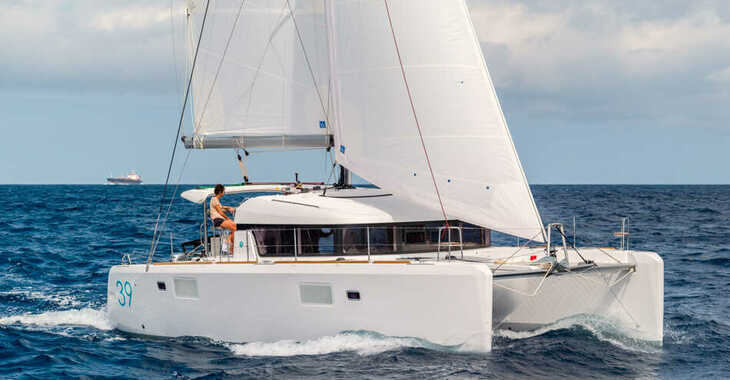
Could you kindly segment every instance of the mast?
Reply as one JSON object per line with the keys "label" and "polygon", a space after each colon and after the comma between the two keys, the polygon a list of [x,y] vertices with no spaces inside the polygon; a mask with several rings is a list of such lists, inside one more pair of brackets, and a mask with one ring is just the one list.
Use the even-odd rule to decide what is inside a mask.
{"label": "mast", "polygon": [[337,187],[343,188],[346,187],[351,187],[352,185],[352,173],[345,167],[341,165],[339,165],[340,170],[339,177],[337,184]]}

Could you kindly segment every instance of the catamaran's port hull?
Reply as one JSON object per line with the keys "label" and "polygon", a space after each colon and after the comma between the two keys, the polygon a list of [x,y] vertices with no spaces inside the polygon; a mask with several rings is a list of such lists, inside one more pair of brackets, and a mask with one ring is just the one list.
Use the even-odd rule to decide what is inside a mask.
{"label": "catamaran's port hull", "polygon": [[123,265],[111,267],[108,284],[108,312],[111,320],[118,329],[133,333],[170,337],[185,336],[200,336],[231,342],[275,341],[287,339],[301,341],[348,331],[365,330],[392,336],[418,337],[440,345],[465,345],[467,349],[490,350],[492,338],[492,273],[486,265],[475,266],[444,263],[416,264],[390,263],[360,263],[254,264],[151,265],[147,273],[144,265]]}
{"label": "catamaran's port hull", "polygon": [[663,333],[663,261],[653,252],[615,253],[620,262],[606,262],[606,255],[585,249],[583,256],[600,262],[598,266],[585,266],[545,277],[545,271],[496,270],[495,275],[486,263],[459,261],[443,261],[418,264],[384,263],[299,263],[295,264],[195,263],[176,263],[150,266],[147,273],[144,265],[121,265],[111,268],[108,286],[108,310],[110,318],[118,329],[133,333],[170,337],[199,336],[230,342],[305,340],[336,334],[343,331],[366,330],[393,336],[418,337],[443,346],[462,345],[467,349],[488,351],[491,347],[492,329],[531,330],[574,316],[596,316],[612,323],[635,338],[661,342]]}

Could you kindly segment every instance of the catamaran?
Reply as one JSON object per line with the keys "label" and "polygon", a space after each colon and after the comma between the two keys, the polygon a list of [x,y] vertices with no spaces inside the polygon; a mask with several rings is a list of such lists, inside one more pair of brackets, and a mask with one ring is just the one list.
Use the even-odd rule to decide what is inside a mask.
{"label": "catamaran", "polygon": [[[495,330],[532,330],[578,315],[594,316],[613,324],[632,337],[661,343],[663,334],[663,260],[655,253],[631,249],[624,229],[621,249],[580,248],[570,243],[562,225],[542,222],[511,137],[464,0],[190,0],[186,2],[188,52],[188,102],[192,104],[192,132],[181,139],[187,149],[232,149],[255,153],[260,150],[322,149],[332,152],[340,179],[328,184],[277,183],[228,186],[225,193],[252,193],[236,208],[234,244],[229,248],[226,233],[210,225],[208,210],[212,187],[183,191],[182,197],[201,206],[200,237],[162,261],[154,261],[155,243],[146,263],[135,264],[129,259],[111,268],[108,279],[108,317],[122,331],[165,337],[196,336],[231,342],[305,340],[353,330],[424,339],[435,344],[489,351]],[[492,231],[519,237],[518,247],[500,247],[491,245]],[[352,172],[378,187],[364,188],[350,185]]]}

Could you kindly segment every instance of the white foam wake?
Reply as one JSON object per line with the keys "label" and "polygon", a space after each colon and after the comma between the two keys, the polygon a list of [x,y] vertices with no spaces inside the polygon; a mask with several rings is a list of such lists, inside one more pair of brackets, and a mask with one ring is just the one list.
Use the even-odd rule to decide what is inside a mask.
{"label": "white foam wake", "polygon": [[72,296],[65,294],[46,294],[39,291],[28,289],[14,289],[12,290],[0,292],[0,295],[19,296],[31,300],[38,300],[53,303],[63,307],[76,307],[81,306],[81,303]]}
{"label": "white foam wake", "polygon": [[113,327],[106,314],[104,309],[99,310],[88,308],[59,311],[50,311],[38,314],[24,314],[4,317],[0,317],[0,325],[6,325],[19,324],[31,326],[50,327],[74,325],[77,326],[89,326],[101,330],[111,330]]}
{"label": "white foam wake", "polygon": [[370,355],[405,347],[423,347],[430,346],[427,342],[414,338],[387,337],[372,333],[346,332],[331,336],[327,336],[300,342],[289,340],[284,340],[272,343],[256,342],[241,344],[225,344],[229,349],[238,355],[253,356],[286,356],[309,355],[319,355],[340,352],[354,352],[361,355]]}
{"label": "white foam wake", "polygon": [[657,343],[634,338],[630,329],[620,327],[613,323],[602,318],[584,315],[580,315],[563,319],[551,324],[535,330],[525,331],[495,330],[493,334],[496,337],[503,337],[514,340],[519,339],[526,339],[545,334],[552,331],[574,328],[578,326],[588,331],[599,340],[607,342],[625,350],[647,352],[652,352],[656,351],[658,347]]}

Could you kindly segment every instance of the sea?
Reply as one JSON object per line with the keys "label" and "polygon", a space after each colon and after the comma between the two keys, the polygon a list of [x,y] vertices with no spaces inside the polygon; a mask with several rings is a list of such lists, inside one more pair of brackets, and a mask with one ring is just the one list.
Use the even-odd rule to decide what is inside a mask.
{"label": "sea", "polygon": [[[620,230],[621,219],[629,216],[631,248],[659,252],[665,264],[664,337],[662,346],[632,339],[606,323],[580,316],[528,333],[497,333],[491,352],[466,352],[456,347],[443,347],[410,337],[392,337],[366,331],[349,331],[305,341],[231,343],[193,337],[171,339],[132,335],[115,330],[105,314],[107,274],[110,266],[120,263],[124,253],[139,263],[147,258],[163,186],[9,185],[0,188],[0,378],[179,378],[183,379],[252,378],[403,378],[407,379],[476,378],[730,378],[730,186],[558,185],[533,185],[534,196],[544,222],[563,222],[572,240],[574,217],[576,224],[575,234],[578,246],[618,246],[620,242],[613,233]],[[164,261],[169,255],[170,245],[197,238],[202,208],[178,198],[173,201],[156,258]],[[494,234],[494,244],[515,245],[515,238]],[[242,197],[225,196],[224,205],[242,201]]]}

